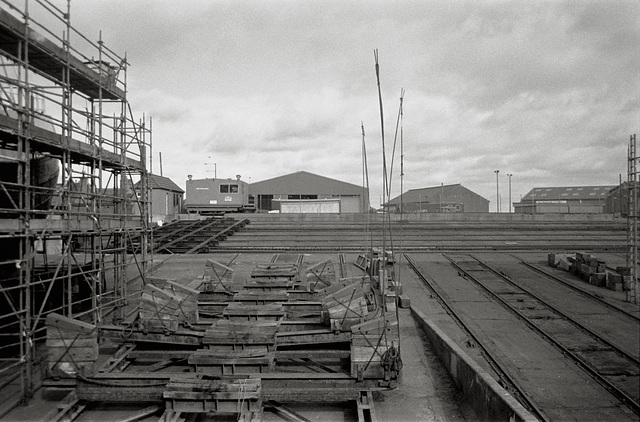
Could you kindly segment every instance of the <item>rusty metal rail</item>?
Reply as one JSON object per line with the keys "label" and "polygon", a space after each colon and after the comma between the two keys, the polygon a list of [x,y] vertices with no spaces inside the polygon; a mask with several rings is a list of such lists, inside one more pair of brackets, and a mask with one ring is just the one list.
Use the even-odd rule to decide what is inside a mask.
{"label": "rusty metal rail", "polygon": [[[444,256],[468,279],[473,281],[507,309],[517,316],[536,332],[546,339],[593,378],[630,409],[640,416],[640,403],[632,388],[618,379],[617,372],[612,374],[612,365],[624,373],[628,373],[638,378],[639,360],[605,339],[584,325],[517,283],[507,276],[479,259],[468,254],[463,254],[461,259],[456,260],[453,256]],[[573,336],[564,339],[548,330],[543,323],[547,319],[537,316],[544,311],[549,318],[566,322],[567,327],[574,326]],[[512,299],[514,289],[525,297],[518,302],[518,307],[514,306]],[[523,309],[533,308],[539,311],[534,315],[528,315]],[[478,266],[488,271],[478,271]],[[487,273],[487,277],[481,276]],[[592,344],[595,346],[585,347]]]}

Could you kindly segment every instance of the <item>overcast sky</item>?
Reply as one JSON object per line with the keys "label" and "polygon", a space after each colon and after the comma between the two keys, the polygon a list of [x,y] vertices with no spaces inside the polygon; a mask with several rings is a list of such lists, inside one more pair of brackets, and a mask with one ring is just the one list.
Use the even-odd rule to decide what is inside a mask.
{"label": "overcast sky", "polygon": [[[213,177],[213,162],[217,165],[217,176],[254,182],[303,170],[355,184],[362,185],[361,120],[365,126],[372,205],[379,204],[382,193],[382,147],[373,49],[378,49],[385,120],[386,148],[390,165],[400,93],[404,87],[404,190],[459,183],[491,200],[490,210],[495,211],[496,181],[494,170],[498,170],[503,212],[508,208],[508,173],[512,174],[512,198],[514,202],[535,186],[617,185],[620,172],[626,178],[626,157],[630,134],[637,132],[640,119],[639,95],[640,9],[638,1],[282,1],[82,0],[72,2],[72,24],[96,41],[100,29],[106,46],[129,57],[128,97],[136,116],[153,116],[153,171],[159,174],[158,151],[163,153],[163,173],[184,188],[188,173],[195,178]],[[396,150],[391,196],[400,194],[399,155]]]}

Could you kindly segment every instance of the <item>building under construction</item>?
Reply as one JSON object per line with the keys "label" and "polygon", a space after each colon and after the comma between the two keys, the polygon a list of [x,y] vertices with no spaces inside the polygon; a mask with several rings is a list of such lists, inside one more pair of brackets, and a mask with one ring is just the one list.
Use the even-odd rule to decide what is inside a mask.
{"label": "building under construction", "polygon": [[[92,41],[72,27],[70,7],[62,11],[46,0],[34,0],[23,2],[2,2],[0,9],[0,249],[0,337],[3,379],[21,380],[21,394],[16,400],[29,399],[39,384],[38,364],[44,352],[45,320],[50,312],[94,324],[108,318],[121,319],[127,298],[126,278],[146,272],[148,220],[146,158],[151,145],[151,132],[144,119],[136,120],[127,101],[127,59],[109,49],[101,40]],[[133,194],[133,183],[141,183],[140,195]]]}

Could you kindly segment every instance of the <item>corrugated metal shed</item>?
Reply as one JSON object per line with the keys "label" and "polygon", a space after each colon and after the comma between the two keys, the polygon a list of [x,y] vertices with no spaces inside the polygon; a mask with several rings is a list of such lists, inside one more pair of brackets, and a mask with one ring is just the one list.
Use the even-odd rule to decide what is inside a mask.
{"label": "corrugated metal shed", "polygon": [[452,184],[416,189],[412,189],[406,192],[401,196],[397,196],[385,204],[392,211],[399,212],[400,200],[404,204],[403,211],[408,212],[488,212],[489,204],[489,200],[486,199],[460,184]]}
{"label": "corrugated metal shed", "polygon": [[250,184],[250,193],[255,195],[260,194],[318,194],[327,193],[351,195],[361,195],[363,191],[362,186],[356,185],[304,171],[298,171],[298,172],[273,178]]}
{"label": "corrugated metal shed", "polygon": [[249,193],[254,198],[258,210],[267,211],[279,209],[279,200],[318,200],[336,198],[340,198],[340,213],[356,213],[368,211],[369,207],[368,191],[361,186],[303,171],[298,172],[253,183],[249,187]]}
{"label": "corrugated metal shed", "polygon": [[604,201],[608,194],[615,186],[576,186],[572,187],[538,187],[534,188],[524,196],[522,198],[521,202],[564,201]]}

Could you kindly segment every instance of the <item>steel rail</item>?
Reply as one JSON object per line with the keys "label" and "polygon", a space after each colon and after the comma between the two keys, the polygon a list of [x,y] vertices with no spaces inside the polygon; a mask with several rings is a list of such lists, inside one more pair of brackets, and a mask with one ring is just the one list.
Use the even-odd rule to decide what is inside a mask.
{"label": "steel rail", "polygon": [[598,334],[556,307],[550,304],[539,296],[514,282],[510,277],[498,271],[478,258],[469,255],[484,267],[515,287],[521,290],[543,304],[573,324],[580,329],[586,332],[590,335],[594,337],[599,341],[610,347],[620,355],[633,362],[636,366],[640,367],[640,359],[627,353],[612,343],[602,337]]}
{"label": "steel rail", "polygon": [[[529,327],[542,336],[571,359],[575,363],[586,372],[590,375],[613,395],[628,406],[631,410],[640,415],[640,403],[612,383],[595,368],[593,366],[579,358],[576,354],[562,344],[552,336],[539,327],[523,314],[512,306],[505,300],[486,286],[479,280],[455,262],[451,257],[444,255],[457,269],[465,274],[467,278],[473,281],[481,287],[505,307],[524,321]],[[638,359],[631,357],[626,353],[591,331],[535,295],[518,285],[503,274],[469,254],[464,254],[466,255],[505,281],[529,295],[577,326],[584,331],[591,335],[597,340],[611,347],[622,356],[627,357],[634,362],[638,362]]]}
{"label": "steel rail", "polygon": [[524,406],[542,421],[551,421],[530,397],[523,388],[519,386],[513,378],[503,366],[493,355],[489,349],[485,346],[463,320],[461,316],[457,313],[449,303],[444,293],[431,282],[418,268],[415,262],[408,254],[403,254],[409,266],[423,283],[436,297],[439,303],[444,307],[446,311],[475,343],[481,350],[490,365],[496,372],[500,378],[500,384],[509,388]]}
{"label": "steel rail", "polygon": [[188,250],[185,254],[194,254],[200,249],[212,242],[217,240],[222,237],[227,235],[227,234],[231,235],[238,229],[243,227],[247,224],[249,224],[249,219],[238,221],[230,226],[227,227],[206,239],[195,246]]}
{"label": "steel rail", "polygon": [[608,308],[615,310],[639,322],[640,322],[640,317],[628,312],[621,308],[588,291],[584,290],[577,286],[559,277],[552,274],[537,266],[530,263],[526,262],[514,255],[510,255],[519,260],[521,264],[532,270],[564,285],[588,297],[597,301]]}

